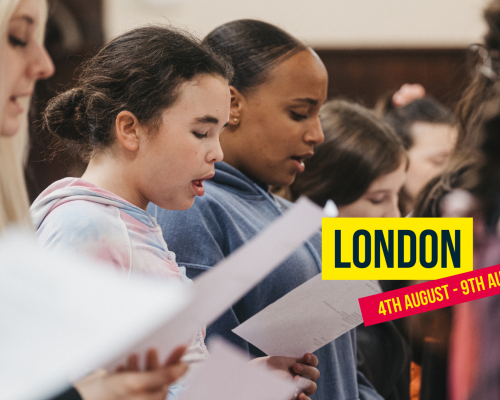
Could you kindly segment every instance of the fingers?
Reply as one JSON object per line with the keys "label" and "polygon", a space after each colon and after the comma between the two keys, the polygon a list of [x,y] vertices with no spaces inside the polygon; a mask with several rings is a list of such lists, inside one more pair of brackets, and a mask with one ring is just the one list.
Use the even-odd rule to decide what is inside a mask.
{"label": "fingers", "polygon": [[314,367],[298,363],[296,363],[293,367],[293,372],[305,378],[309,379],[313,381],[317,381],[320,377],[320,373],[318,369]]}
{"label": "fingers", "polygon": [[298,399],[301,400],[311,400],[305,393],[301,393],[300,395],[299,393]]}
{"label": "fingers", "polygon": [[185,353],[187,346],[182,345],[176,348],[171,354],[167,360],[165,364],[165,371],[169,384],[176,381],[185,374],[188,368],[187,364],[181,361],[182,358]]}
{"label": "fingers", "polygon": [[178,346],[170,355],[167,360],[165,364],[165,366],[173,365],[176,364],[181,361],[181,359],[185,353],[187,346],[183,345],[182,346]]}
{"label": "fingers", "polygon": [[317,357],[313,354],[311,353],[307,353],[299,360],[296,361],[299,363],[301,363],[309,365],[313,367],[317,367],[319,362]]}
{"label": "fingers", "polygon": [[147,351],[146,358],[146,371],[152,371],[160,368],[160,363],[159,363],[157,351],[154,349],[150,349]]}
{"label": "fingers", "polygon": [[270,369],[275,370],[280,370],[287,371],[291,372],[294,365],[298,360],[291,357],[277,356],[273,356],[269,357],[265,357],[265,363]]}
{"label": "fingers", "polygon": [[159,370],[144,372],[127,372],[115,375],[115,384],[119,387],[125,387],[127,388],[126,392],[135,393],[141,393],[154,392],[164,390],[165,387],[171,383],[166,375],[164,368]]}
{"label": "fingers", "polygon": [[413,101],[424,97],[426,93],[425,89],[422,85],[418,84],[403,84],[399,90],[394,94],[392,98],[392,102],[395,107],[402,107],[408,104]]}
{"label": "fingers", "polygon": [[309,379],[304,378],[300,376],[296,376],[295,375],[294,380],[297,384],[303,393],[304,393],[309,396],[315,393],[317,389],[317,386],[315,382]]}
{"label": "fingers", "polygon": [[164,371],[167,382],[170,384],[176,381],[186,373],[188,369],[188,365],[185,363],[181,361],[173,365],[170,365],[164,368]]}
{"label": "fingers", "polygon": [[132,354],[128,357],[127,361],[126,368],[128,371],[138,371],[139,369],[139,359],[137,355],[136,354]]}

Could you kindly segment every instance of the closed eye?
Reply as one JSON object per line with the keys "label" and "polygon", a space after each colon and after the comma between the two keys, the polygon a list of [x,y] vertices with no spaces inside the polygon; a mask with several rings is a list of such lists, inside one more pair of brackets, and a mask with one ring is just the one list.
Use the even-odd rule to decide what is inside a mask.
{"label": "closed eye", "polygon": [[25,41],[23,41],[17,37],[12,35],[9,35],[9,41],[13,46],[20,47],[25,47],[27,46],[27,42]]}
{"label": "closed eye", "polygon": [[301,121],[305,119],[307,119],[307,115],[300,114],[293,111],[290,111],[292,119],[296,121]]}
{"label": "closed eye", "polygon": [[208,136],[208,132],[204,134],[201,134],[197,132],[193,131],[194,136],[200,139],[207,138]]}

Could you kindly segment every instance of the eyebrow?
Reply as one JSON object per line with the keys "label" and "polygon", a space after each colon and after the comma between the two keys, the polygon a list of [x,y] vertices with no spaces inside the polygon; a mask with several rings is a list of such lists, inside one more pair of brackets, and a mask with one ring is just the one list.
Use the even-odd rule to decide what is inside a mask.
{"label": "eyebrow", "polygon": [[293,101],[302,102],[315,106],[318,104],[318,100],[317,100],[310,98],[298,98],[293,100]]}
{"label": "eyebrow", "polygon": [[204,115],[206,116],[200,117],[195,119],[195,122],[200,123],[204,123],[204,124],[208,123],[213,124],[218,124],[219,120],[218,119],[214,117],[209,115]]}
{"label": "eyebrow", "polygon": [[29,24],[32,25],[35,23],[33,18],[29,17],[31,16],[24,15],[22,16],[21,16],[13,18],[13,20],[23,20]]}

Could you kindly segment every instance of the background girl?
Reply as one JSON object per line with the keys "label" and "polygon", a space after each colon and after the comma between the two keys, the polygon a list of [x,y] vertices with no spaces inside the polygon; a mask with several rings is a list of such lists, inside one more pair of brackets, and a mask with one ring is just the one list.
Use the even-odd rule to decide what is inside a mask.
{"label": "background girl", "polygon": [[[340,100],[326,102],[321,109],[321,122],[326,140],[315,148],[315,155],[305,162],[305,172],[299,175],[289,189],[292,200],[296,200],[300,195],[305,195],[322,207],[331,198],[336,204],[339,211],[339,217],[399,217],[398,195],[405,181],[408,160],[402,142],[389,125],[381,120],[371,111],[360,105]],[[412,359],[409,334],[404,324],[398,320],[367,327],[362,325],[357,328],[358,366],[385,400],[410,400],[410,363]],[[404,281],[380,281],[383,291],[395,289],[404,286]]]}
{"label": "background girl", "polygon": [[374,113],[360,105],[340,100],[326,102],[321,111],[321,122],[326,140],[315,148],[315,155],[310,159],[305,161],[305,172],[299,175],[290,187],[291,198],[294,202],[300,195],[304,195],[323,207],[328,199],[332,199],[337,205],[340,217],[399,217],[398,194],[405,181],[408,161],[402,142],[388,125],[376,117]]}

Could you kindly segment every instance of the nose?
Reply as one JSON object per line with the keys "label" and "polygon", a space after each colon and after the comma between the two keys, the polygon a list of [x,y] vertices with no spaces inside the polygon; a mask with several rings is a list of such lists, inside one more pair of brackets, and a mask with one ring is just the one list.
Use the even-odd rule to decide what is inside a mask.
{"label": "nose", "polygon": [[37,42],[33,51],[31,62],[29,64],[27,72],[29,78],[35,81],[41,79],[46,79],[53,75],[55,71],[55,68],[51,58],[48,53],[43,44]]}
{"label": "nose", "polygon": [[401,214],[398,205],[398,196],[396,196],[390,203],[385,211],[383,216],[386,217],[390,217],[397,218],[401,217]]}
{"label": "nose", "polygon": [[322,143],[324,140],[324,135],[319,118],[314,118],[309,128],[305,134],[304,137],[304,141],[309,144],[312,145],[316,145]]}
{"label": "nose", "polygon": [[217,139],[214,139],[214,143],[207,154],[207,162],[209,163],[213,163],[218,162],[223,160],[223,152],[221,147],[220,142],[217,137]]}

